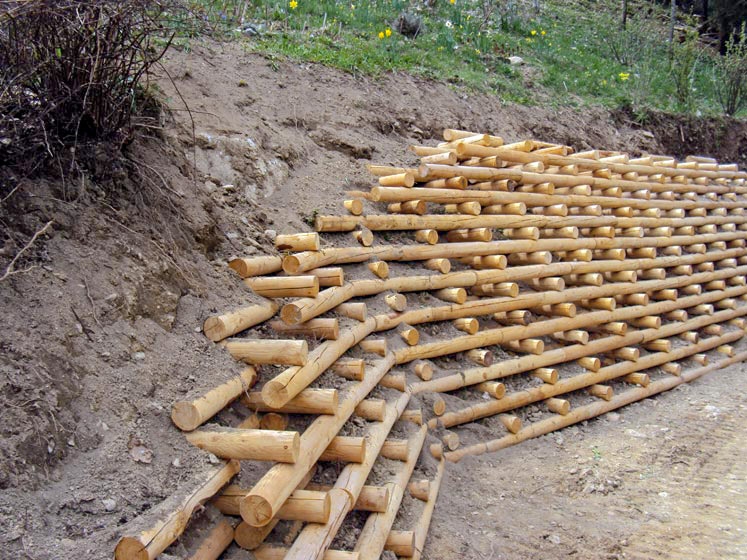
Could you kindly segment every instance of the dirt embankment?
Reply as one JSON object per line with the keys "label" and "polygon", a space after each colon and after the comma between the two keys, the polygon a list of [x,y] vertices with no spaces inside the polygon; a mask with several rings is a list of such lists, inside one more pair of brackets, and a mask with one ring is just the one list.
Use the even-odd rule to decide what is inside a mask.
{"label": "dirt embankment", "polygon": [[[228,256],[270,252],[272,234],[308,230],[307,220],[317,213],[340,209],[343,190],[371,184],[363,164],[415,161],[404,149],[407,144],[437,137],[444,126],[494,132],[510,140],[533,138],[569,144],[579,149],[598,148],[636,152],[697,152],[718,157],[745,154],[746,126],[731,125],[720,137],[718,125],[675,125],[663,118],[645,131],[599,108],[580,111],[507,106],[491,96],[465,94],[450,87],[402,75],[362,79],[317,65],[280,62],[245,53],[239,45],[205,44],[188,53],[171,52],[165,62],[179,92],[165,75],[159,82],[173,112],[164,116],[164,130],[142,136],[126,152],[148,179],[136,184],[125,170],[103,164],[111,155],[102,151],[102,171],[79,185],[67,185],[51,177],[22,181],[4,204],[3,264],[7,262],[44,222],[54,219],[50,234],[37,242],[20,264],[36,267],[0,282],[0,302],[4,318],[0,362],[0,558],[110,558],[118,528],[158,503],[209,465],[203,453],[194,451],[169,421],[171,402],[190,391],[211,386],[238,370],[238,366],[198,331],[208,314],[233,308],[252,299],[226,265]],[[443,544],[446,528],[437,521],[434,542]],[[449,475],[473,479],[470,466]],[[452,500],[462,500],[455,484]]]}

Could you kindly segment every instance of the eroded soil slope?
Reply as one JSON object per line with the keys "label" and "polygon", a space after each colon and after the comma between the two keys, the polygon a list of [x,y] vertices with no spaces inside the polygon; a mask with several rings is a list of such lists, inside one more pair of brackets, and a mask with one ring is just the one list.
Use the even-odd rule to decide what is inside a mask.
{"label": "eroded soil slope", "polygon": [[[533,137],[576,147],[668,152],[651,131],[642,130],[597,108],[582,112],[508,106],[492,98],[401,75],[362,79],[316,65],[280,62],[245,53],[240,46],[209,43],[166,57],[168,73],[158,79],[172,113],[163,113],[163,130],[145,134],[126,149],[129,158],[149,179],[136,185],[126,171],[93,173],[90,181],[72,186],[53,178],[24,181],[5,203],[12,220],[3,239],[3,264],[45,223],[53,218],[50,235],[38,241],[22,264],[36,267],[0,283],[4,327],[0,340],[0,558],[110,558],[119,527],[155,505],[210,466],[205,454],[192,449],[168,419],[171,404],[189,391],[213,386],[240,368],[199,332],[206,316],[250,302],[252,297],[225,265],[229,256],[270,253],[272,234],[306,230],[315,212],[339,210],[344,190],[371,184],[363,164],[414,162],[405,145],[436,137],[444,126],[490,131],[511,141]],[[740,435],[738,422],[722,439],[704,437],[700,425],[731,426],[725,419],[745,414],[733,386],[742,369],[704,378],[696,388],[680,390],[621,415],[632,424],[603,420],[450,469],[425,556],[478,558],[613,557],[635,548],[643,557],[672,522],[682,531],[671,550],[689,546],[687,508],[697,503],[673,478],[678,464],[658,442],[665,440],[689,462],[680,470],[689,481],[744,474],[727,471],[728,461],[719,459],[718,473],[688,471],[698,462],[696,451],[723,458],[740,451],[729,440]],[[741,535],[736,518],[728,530],[705,528],[708,543]],[[715,491],[743,495],[744,487],[729,481],[725,491],[699,486],[706,502]],[[712,421],[704,406],[717,406],[722,422]],[[676,503],[665,520],[657,508]],[[596,446],[603,458],[590,454],[589,446]],[[646,436],[626,436],[627,427]],[[698,401],[690,406],[688,390]],[[666,433],[648,424],[671,428]]]}

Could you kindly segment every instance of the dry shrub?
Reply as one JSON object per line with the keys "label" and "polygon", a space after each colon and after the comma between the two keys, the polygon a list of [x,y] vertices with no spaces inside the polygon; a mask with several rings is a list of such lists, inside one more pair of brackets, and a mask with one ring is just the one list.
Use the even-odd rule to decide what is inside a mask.
{"label": "dry shrub", "polygon": [[162,24],[171,6],[160,0],[95,0],[91,1],[61,0],[27,0],[0,3],[0,160],[19,173],[28,175],[52,162],[55,168],[75,170],[87,144],[103,141],[121,145],[130,135],[134,117],[145,102],[142,92],[149,68],[159,60],[169,45],[171,37]]}

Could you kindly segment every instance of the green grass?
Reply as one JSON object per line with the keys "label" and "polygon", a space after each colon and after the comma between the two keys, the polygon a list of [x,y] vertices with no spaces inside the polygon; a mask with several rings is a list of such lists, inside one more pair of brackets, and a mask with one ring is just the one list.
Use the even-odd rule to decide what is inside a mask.
{"label": "green grass", "polygon": [[[542,2],[542,13],[535,14],[530,1],[438,0],[432,10],[422,3],[399,0],[344,1],[328,0],[256,0],[252,3],[231,0],[222,2],[193,2],[192,9],[210,31],[242,41],[248,51],[317,62],[350,72],[376,76],[384,72],[403,71],[479,91],[493,93],[510,102],[564,106],[598,105],[708,114],[720,113],[714,90],[714,54],[701,47],[688,50],[687,45],[676,44],[671,55],[666,40],[666,13],[655,10],[644,18],[633,17],[626,31],[619,29],[619,2],[611,0],[596,2],[554,0]],[[424,31],[413,39],[400,35],[393,26],[398,15],[405,10],[422,18]],[[525,66],[511,66],[507,60],[514,54],[526,60]],[[632,1],[630,13],[640,12],[638,4]],[[181,32],[183,38],[194,34]],[[492,11],[483,7],[495,5]]]}

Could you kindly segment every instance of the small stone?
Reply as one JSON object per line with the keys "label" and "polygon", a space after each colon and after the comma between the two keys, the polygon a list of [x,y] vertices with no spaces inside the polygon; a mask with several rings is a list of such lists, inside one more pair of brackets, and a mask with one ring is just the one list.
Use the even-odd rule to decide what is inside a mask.
{"label": "small stone", "polygon": [[134,360],[141,361],[145,359],[145,353],[143,352],[137,352],[133,353],[132,357]]}
{"label": "small stone", "polygon": [[215,455],[211,453],[208,455],[208,459],[209,463],[213,464],[217,464],[220,463],[220,459]]}
{"label": "small stone", "polygon": [[661,492],[659,492],[658,495],[663,498],[665,498],[669,496],[669,494],[667,492],[663,491]]}
{"label": "small stone", "polygon": [[172,466],[176,468],[180,468],[181,466],[181,462],[179,458],[177,457],[171,462]]}
{"label": "small stone", "polygon": [[557,545],[561,543],[561,538],[557,535],[553,534],[548,537],[548,539],[549,541]]}
{"label": "small stone", "polygon": [[106,511],[110,512],[115,510],[117,506],[117,502],[114,499],[108,498],[102,500],[103,505]]}
{"label": "small stone", "polygon": [[264,231],[264,235],[269,239],[273,241],[274,241],[277,236],[277,234],[276,230],[268,229]]}
{"label": "small stone", "polygon": [[522,65],[525,63],[524,59],[518,56],[512,56],[508,58],[510,65]]}
{"label": "small stone", "polygon": [[611,422],[615,422],[619,421],[620,417],[620,414],[618,413],[612,412],[607,414],[607,417]]}

